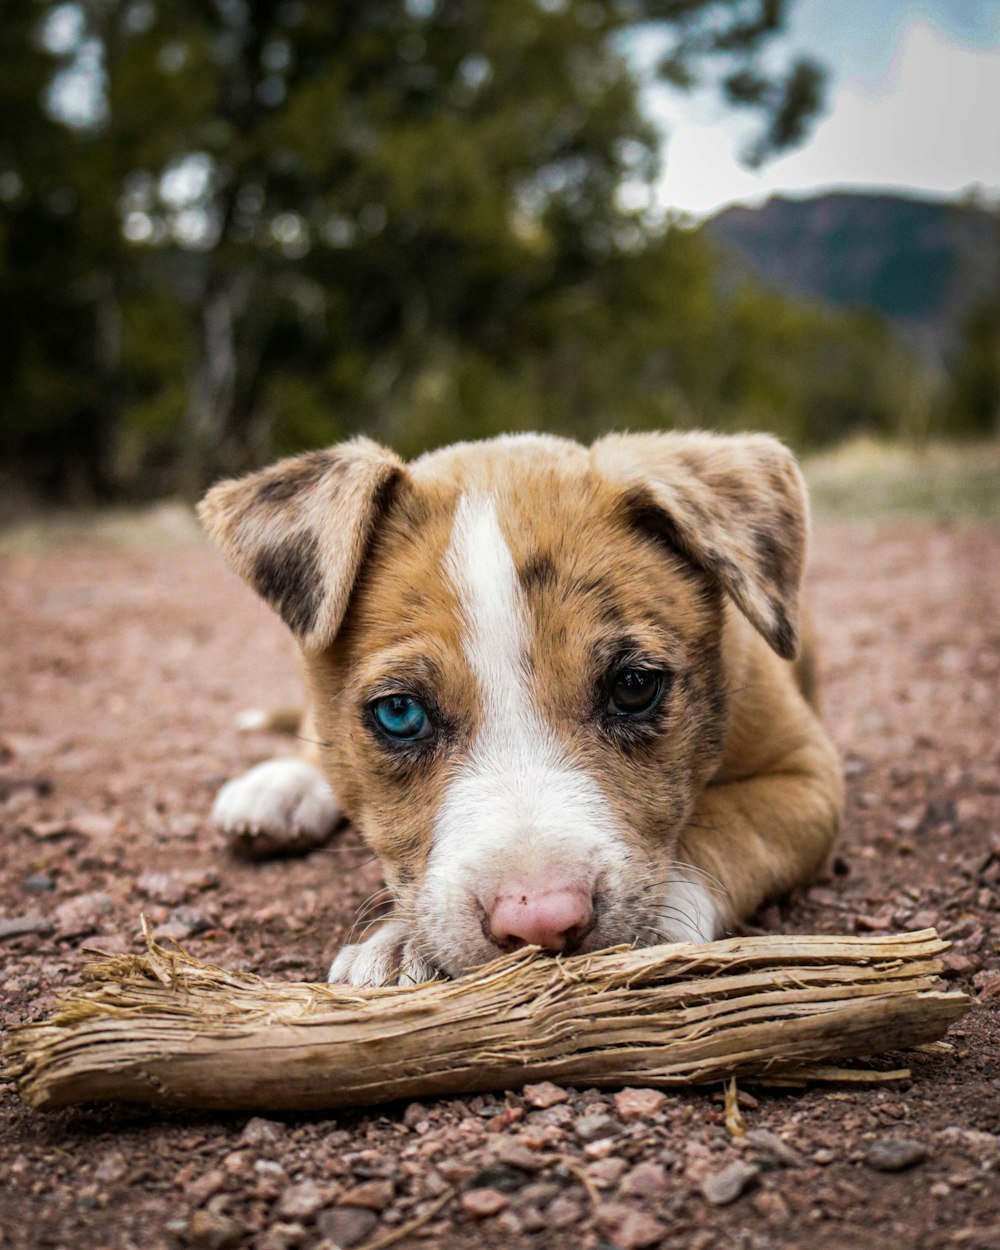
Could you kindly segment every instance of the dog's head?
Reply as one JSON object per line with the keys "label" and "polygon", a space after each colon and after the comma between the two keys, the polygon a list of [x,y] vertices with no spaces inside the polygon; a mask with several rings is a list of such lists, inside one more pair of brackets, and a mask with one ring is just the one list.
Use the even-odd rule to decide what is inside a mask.
{"label": "dog's head", "polygon": [[[453,446],[406,465],[389,451],[363,440],[294,458],[209,492],[200,515],[235,569],[283,616],[305,653],[326,768],[337,796],[378,855],[402,916],[426,959],[452,975],[526,941],[557,950],[595,949],[620,942],[652,943],[685,931],[663,908],[678,836],[721,758],[728,705],[722,641],[727,602],[735,606],[780,656],[793,657],[806,525],[804,488],[791,455],[772,438],[665,434],[605,437],[589,449],[562,439],[528,436]],[[712,917],[693,917],[687,927],[692,936],[714,937]]]}

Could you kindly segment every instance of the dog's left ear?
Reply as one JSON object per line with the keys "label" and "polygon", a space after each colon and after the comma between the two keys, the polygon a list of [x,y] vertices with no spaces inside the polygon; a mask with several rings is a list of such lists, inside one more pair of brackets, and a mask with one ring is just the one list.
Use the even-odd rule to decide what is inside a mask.
{"label": "dog's left ear", "polygon": [[392,452],[365,438],[292,457],[240,479],[221,482],[209,491],[198,507],[199,518],[232,567],[278,612],[306,650],[319,650],[331,644],[341,624],[377,518],[387,503],[390,489],[405,470],[403,462]]}
{"label": "dog's left ear", "polygon": [[808,529],[808,514],[805,485],[792,454],[778,441],[766,435],[737,436],[669,433],[644,435],[613,435],[597,441],[591,449],[595,467],[624,490],[626,505],[637,524],[652,531],[716,579],[775,652],[787,660],[795,657],[798,645],[798,603]]}

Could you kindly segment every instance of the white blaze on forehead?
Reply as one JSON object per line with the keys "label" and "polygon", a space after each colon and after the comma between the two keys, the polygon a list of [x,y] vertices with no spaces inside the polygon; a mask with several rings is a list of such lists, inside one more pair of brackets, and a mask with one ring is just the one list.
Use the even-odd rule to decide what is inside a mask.
{"label": "white blaze on forehead", "polygon": [[526,683],[525,660],[530,638],[528,611],[518,581],[515,563],[501,530],[493,497],[488,495],[462,495],[457,506],[451,540],[445,559],[446,570],[457,594],[465,626],[463,640],[466,657],[475,676],[483,703],[483,719],[486,738],[503,737],[511,747],[532,738],[532,748],[551,749],[551,743],[546,741]]}
{"label": "white blaze on forehead", "polygon": [[[490,908],[499,891],[514,887],[570,884],[588,888],[619,873],[625,857],[613,810],[593,775],[571,763],[553,728],[547,724],[535,701],[526,660],[531,639],[531,619],[492,496],[480,494],[460,498],[444,566],[457,595],[463,628],[463,649],[476,684],[479,730],[442,800],[418,908],[419,922],[440,949],[433,952],[443,966],[480,961],[490,955],[482,949],[477,907]],[[481,942],[479,948],[463,947],[470,932]]]}

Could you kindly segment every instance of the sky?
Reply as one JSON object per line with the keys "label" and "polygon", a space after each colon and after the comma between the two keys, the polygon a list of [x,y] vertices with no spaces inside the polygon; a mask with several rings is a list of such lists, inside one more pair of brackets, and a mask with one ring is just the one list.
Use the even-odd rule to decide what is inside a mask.
{"label": "sky", "polygon": [[[739,163],[739,151],[748,144],[748,119],[728,110],[712,92],[682,93],[660,86],[646,90],[646,105],[665,135],[665,170],[655,190],[654,206],[702,217],[732,202],[758,204],[774,194],[802,195],[834,188],[855,187],[892,189],[935,198],[952,198],[974,190],[990,201],[1000,200],[1000,0],[794,0],[787,32],[772,50],[779,55],[805,54],[824,64],[829,74],[824,114],[813,123],[807,142],[754,172]],[[640,61],[655,59],[655,43],[635,49]]]}

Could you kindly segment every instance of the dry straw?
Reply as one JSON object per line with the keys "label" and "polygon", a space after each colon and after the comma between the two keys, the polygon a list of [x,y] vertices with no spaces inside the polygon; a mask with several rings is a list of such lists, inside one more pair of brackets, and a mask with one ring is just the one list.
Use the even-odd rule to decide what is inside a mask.
{"label": "dry straw", "polygon": [[173,1107],[276,1110],[320,1109],[414,1097],[507,1089],[543,1079],[576,1085],[672,1087],[738,1077],[777,1082],[888,1075],[830,1066],[847,1059],[910,1048],[939,1038],[968,1006],[965,995],[941,990],[937,957],[948,946],[931,930],[888,937],[773,936],[611,951],[557,960],[524,950],[458,980],[404,989],[358,990],[343,986],[278,983],[220,969],[150,942],[146,955],[103,958],[85,970],[86,984],[66,993],[50,1019],[13,1030],[5,1045],[6,1072],[29,1105],[47,1109],[82,1102],[137,1102]]}

